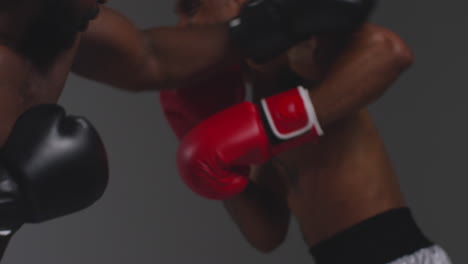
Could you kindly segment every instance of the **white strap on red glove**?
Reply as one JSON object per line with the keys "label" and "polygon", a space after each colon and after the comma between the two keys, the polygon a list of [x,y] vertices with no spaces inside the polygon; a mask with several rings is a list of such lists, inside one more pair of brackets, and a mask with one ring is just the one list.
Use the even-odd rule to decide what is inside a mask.
{"label": "white strap on red glove", "polygon": [[264,112],[270,127],[277,139],[286,140],[292,139],[315,129],[318,135],[323,135],[323,131],[317,119],[316,113],[307,90],[300,86],[299,88],[274,96],[266,98],[261,101],[262,108]]}

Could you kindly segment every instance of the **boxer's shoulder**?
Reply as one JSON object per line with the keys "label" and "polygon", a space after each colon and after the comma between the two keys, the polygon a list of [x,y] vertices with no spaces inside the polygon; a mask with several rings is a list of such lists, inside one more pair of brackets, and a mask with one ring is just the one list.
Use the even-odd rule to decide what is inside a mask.
{"label": "boxer's shoulder", "polygon": [[368,23],[367,23],[362,26],[360,30],[357,31],[358,34],[363,33],[369,36],[375,40],[377,41],[380,40],[401,41],[401,36],[394,31],[388,28],[379,25]]}
{"label": "boxer's shoulder", "polygon": [[408,45],[399,34],[387,28],[373,24],[366,24],[361,27],[361,29],[354,34],[354,38],[360,40],[356,43],[360,43],[369,47],[378,48],[386,53],[384,54],[389,54],[395,58],[400,62],[406,65],[413,63],[413,53]]}

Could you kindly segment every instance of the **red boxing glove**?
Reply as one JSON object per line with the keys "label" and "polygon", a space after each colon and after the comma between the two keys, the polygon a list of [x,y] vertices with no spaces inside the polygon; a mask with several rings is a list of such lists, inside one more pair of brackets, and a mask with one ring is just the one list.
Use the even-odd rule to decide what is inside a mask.
{"label": "red boxing glove", "polygon": [[232,66],[217,74],[212,78],[192,86],[174,90],[164,90],[160,92],[160,101],[165,117],[178,139],[182,139],[185,135],[188,132],[202,121],[218,112],[245,100],[245,87],[240,66]]}
{"label": "red boxing glove", "polygon": [[314,108],[307,90],[301,87],[264,99],[260,106],[247,102],[241,103],[217,114],[204,121],[185,136],[179,148],[177,158],[179,172],[186,184],[196,193],[208,199],[223,200],[231,198],[244,190],[248,179],[248,172],[241,168],[251,165],[264,163],[277,154],[318,138],[323,133],[316,116]]}
{"label": "red boxing glove", "polygon": [[[180,140],[192,129],[204,120],[220,111],[244,101],[246,94],[246,89],[240,66],[233,66],[226,69],[207,80],[190,87],[186,87],[175,90],[165,90],[160,92],[160,101],[165,117],[178,139]],[[249,181],[245,178],[239,179],[233,176],[231,184],[231,189],[238,189],[240,193],[247,185]],[[229,179],[225,179],[222,185],[229,185]],[[250,167],[247,166],[243,169],[248,173]]]}

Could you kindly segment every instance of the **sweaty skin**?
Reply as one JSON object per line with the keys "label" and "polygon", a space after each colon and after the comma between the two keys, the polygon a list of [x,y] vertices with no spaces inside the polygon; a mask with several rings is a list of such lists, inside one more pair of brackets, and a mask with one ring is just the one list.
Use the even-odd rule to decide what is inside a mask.
{"label": "sweaty skin", "polygon": [[[227,23],[192,28],[164,27],[139,30],[126,18],[116,11],[101,5],[105,1],[97,0],[17,0],[0,2],[0,147],[4,144],[15,122],[21,114],[35,105],[57,103],[64,88],[65,83],[70,72],[133,92],[148,90],[173,89],[210,75],[223,65],[237,59],[237,53],[229,43],[228,27]],[[12,236],[0,236],[0,260]]]}
{"label": "sweaty skin", "polygon": [[100,0],[72,0],[68,1],[50,0],[21,0],[0,4],[0,78],[1,82],[0,97],[0,146],[3,144],[14,122],[20,114],[32,106],[43,103],[57,103],[69,73],[74,72],[82,76],[134,92],[148,90],[171,89],[208,75],[220,65],[233,60],[237,55],[228,42],[228,26],[224,23],[201,27],[184,28],[168,27],[151,28],[144,30],[137,29],[132,22],[116,11],[101,5]]}
{"label": "sweaty skin", "polygon": [[[229,44],[226,23],[211,24],[216,21],[225,20],[234,8],[236,13],[243,1],[221,2],[211,6],[217,13],[207,26],[153,28],[141,31],[118,12],[100,5],[94,0],[21,0],[0,4],[0,108],[0,146],[4,142],[18,116],[32,106],[43,103],[57,103],[69,73],[74,72],[82,76],[131,91],[175,88],[206,76],[221,64],[231,62],[235,56]],[[315,229],[301,213],[313,217],[319,214],[313,221],[330,223],[329,215],[341,215],[341,225],[329,225],[328,235],[380,210],[386,210],[381,204],[370,206],[355,203],[349,196],[355,193],[373,194],[378,193],[393,201],[391,206],[397,206],[402,200],[398,191],[389,190],[398,200],[381,193],[376,186],[386,190],[396,181],[387,175],[393,175],[385,158],[374,164],[368,164],[367,156],[377,159],[377,152],[368,150],[374,145],[370,139],[369,148],[363,148],[361,144],[362,153],[350,146],[348,153],[359,153],[367,163],[363,165],[354,161],[347,154],[342,157],[350,162],[336,161],[339,156],[329,148],[313,146],[309,148],[316,156],[334,165],[327,170],[323,169],[326,163],[320,163],[319,167],[311,166],[312,161],[307,157],[299,158],[292,152],[272,163],[286,171],[299,171],[296,177],[291,173],[280,173],[290,176],[285,177],[268,166],[255,169],[261,173],[253,177],[259,184],[253,184],[249,190],[235,200],[225,203],[250,242],[265,251],[275,247],[282,239],[287,229],[290,212],[303,218],[302,225],[308,241],[320,240],[318,234],[328,229],[324,226]],[[329,82],[326,86],[319,86],[310,92],[317,106],[319,117],[324,123],[328,135],[319,143],[323,145],[334,135],[333,128],[338,127],[344,110],[357,108],[362,103],[360,93],[352,94],[337,107],[335,88],[354,86],[335,85]],[[377,43],[378,61],[390,59],[386,66],[401,69],[406,62],[405,48],[394,48],[399,42],[389,33],[379,33],[378,29],[376,34],[384,37],[370,43]],[[374,89],[366,87],[366,102],[385,90],[379,76],[383,76],[387,84],[399,70],[390,71],[386,68],[374,68],[378,73],[371,85]],[[308,67],[294,67],[295,63],[285,63],[280,59],[277,65],[252,68],[266,76],[276,76],[276,68],[291,68],[298,72],[307,71]],[[338,152],[343,154],[351,141],[337,135],[335,140],[330,140],[330,146],[339,145]],[[369,69],[363,65],[352,65],[345,59],[339,65],[350,65],[366,74]],[[323,187],[303,181],[322,179],[329,181],[329,186],[323,183]],[[343,84],[350,77],[348,67],[335,69],[349,73],[342,75]],[[298,195],[300,189],[305,189],[308,195],[314,195],[314,200]],[[71,34],[68,26],[80,28],[84,33]],[[348,204],[330,196],[338,191]],[[317,213],[322,203],[329,203],[324,212]],[[295,178],[297,183],[289,185],[281,181]],[[363,182],[359,187],[353,174],[358,174]],[[358,133],[361,137],[372,135],[371,130]],[[212,12],[208,10],[197,17],[201,20]],[[94,17],[99,6],[101,11],[96,20],[86,21]],[[347,215],[343,208],[353,208],[353,214]],[[60,10],[51,11],[43,6],[47,4]],[[336,168],[347,169],[345,174],[338,173]],[[350,188],[342,178],[354,183]],[[351,125],[348,129],[335,129],[346,131],[355,131]],[[346,186],[346,193],[338,187]],[[220,8],[227,8],[225,12],[219,12]],[[386,76],[386,72],[392,72],[392,76]],[[258,84],[257,88],[260,92],[262,85]],[[270,92],[273,86],[266,86]],[[322,192],[314,192],[317,188]],[[362,51],[358,48],[354,52]]]}
{"label": "sweaty skin", "polygon": [[[287,80],[292,72],[308,88],[318,116],[326,134],[316,143],[310,143],[281,154],[262,166],[253,168],[251,175],[252,183],[245,192],[223,203],[251,245],[264,252],[272,251],[284,241],[292,214],[300,224],[305,240],[310,247],[368,218],[388,210],[405,206],[405,202],[385,148],[366,106],[380,96],[412,62],[412,55],[405,43],[394,33],[382,27],[366,24],[362,29],[343,40],[339,40],[337,36],[322,36],[313,38],[292,48],[287,54],[266,65],[255,65],[249,62],[248,74],[253,85],[254,101],[291,88]],[[226,20],[236,15],[245,0],[202,0],[198,1],[180,0],[187,6],[192,7],[189,11],[179,8],[180,25],[208,24]],[[187,5],[187,1],[197,3],[192,5]]]}

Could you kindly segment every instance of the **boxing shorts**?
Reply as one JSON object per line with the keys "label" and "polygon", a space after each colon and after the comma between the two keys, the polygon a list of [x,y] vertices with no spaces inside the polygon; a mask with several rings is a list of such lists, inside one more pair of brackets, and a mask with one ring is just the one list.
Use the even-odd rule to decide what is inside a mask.
{"label": "boxing shorts", "polygon": [[441,247],[436,245],[427,238],[418,227],[408,207],[399,209],[391,210],[366,220],[338,234],[331,238],[320,243],[311,249],[311,253],[315,259],[317,264],[344,264],[348,263],[353,264],[450,264],[451,262],[445,251]]}

